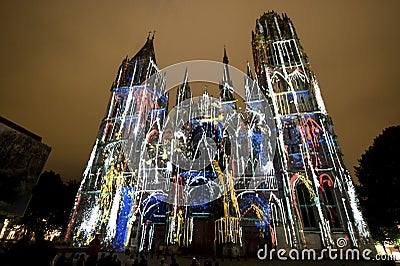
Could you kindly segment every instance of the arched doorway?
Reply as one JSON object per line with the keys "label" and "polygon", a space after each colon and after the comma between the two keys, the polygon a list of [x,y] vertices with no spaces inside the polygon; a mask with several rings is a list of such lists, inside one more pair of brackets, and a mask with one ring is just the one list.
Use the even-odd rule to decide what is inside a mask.
{"label": "arched doorway", "polygon": [[165,219],[166,209],[166,196],[162,194],[152,194],[143,201],[141,207],[142,211],[141,224],[141,230],[139,246],[139,251],[155,251],[159,250],[160,246],[164,244],[166,229]]}
{"label": "arched doorway", "polygon": [[240,223],[242,230],[242,240],[244,251],[246,256],[256,256],[258,250],[266,245],[268,248],[272,248],[274,238],[271,234],[272,230],[271,231],[270,207],[263,194],[252,192],[243,192],[238,197],[238,201],[241,213],[241,218]]}

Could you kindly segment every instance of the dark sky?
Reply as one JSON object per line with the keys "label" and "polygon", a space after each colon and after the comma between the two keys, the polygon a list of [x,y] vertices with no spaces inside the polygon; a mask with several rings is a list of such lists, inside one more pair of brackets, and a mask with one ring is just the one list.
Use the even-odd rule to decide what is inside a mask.
{"label": "dark sky", "polygon": [[255,20],[268,10],[287,13],[292,20],[318,79],[327,109],[333,119],[347,167],[351,170],[363,152],[386,126],[400,124],[400,89],[398,85],[400,76],[400,17],[399,13],[400,1],[366,1],[310,1],[304,0],[254,1],[207,1],[181,0],[147,1],[73,0],[69,1],[47,0],[30,1],[26,0],[0,2],[0,89],[0,115],[5,117],[43,137],[43,141],[53,148],[45,168],[60,173],[63,179],[80,179],[95,140],[100,122],[105,113],[110,94],[109,90],[121,61],[126,55],[131,56],[143,45],[149,30],[156,30],[155,46],[157,61],[160,68],[182,61],[197,59],[222,60],[224,43],[227,48],[230,64],[245,71],[246,59],[252,63],[251,46],[251,31],[255,26]]}

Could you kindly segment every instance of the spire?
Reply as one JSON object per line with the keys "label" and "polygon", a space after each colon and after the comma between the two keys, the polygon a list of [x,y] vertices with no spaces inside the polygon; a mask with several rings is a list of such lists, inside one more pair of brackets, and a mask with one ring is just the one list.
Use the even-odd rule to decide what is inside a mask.
{"label": "spire", "polygon": [[111,90],[117,87],[127,87],[141,84],[148,78],[152,75],[158,71],[158,69],[156,65],[156,61],[153,42],[155,30],[150,38],[151,32],[149,32],[146,42],[143,46],[131,59],[125,58],[122,63],[118,71],[116,79],[113,86]]}
{"label": "spire", "polygon": [[220,92],[220,99],[223,101],[230,101],[234,100],[234,95],[232,82],[230,78],[229,69],[228,64],[229,62],[226,50],[226,48],[224,45],[223,67],[223,76],[219,86]]}
{"label": "spire", "polygon": [[176,98],[176,105],[178,105],[184,101],[188,99],[192,98],[192,95],[189,84],[188,83],[188,72],[187,68],[186,68],[184,76],[184,80],[182,85],[178,88]]}
{"label": "spire", "polygon": [[135,60],[136,59],[142,59],[147,60],[151,58],[154,63],[156,63],[156,61],[154,47],[153,43],[155,31],[154,30],[153,35],[154,36],[150,37],[151,31],[149,31],[148,36],[146,42],[140,50],[132,57],[131,61]]}
{"label": "spire", "polygon": [[225,64],[229,64],[229,60],[226,52],[226,48],[224,44],[224,52],[223,63]]}
{"label": "spire", "polygon": [[188,70],[186,66],[184,77],[184,86],[187,86],[188,80]]}
{"label": "spire", "polygon": [[245,79],[245,98],[247,102],[258,101],[260,101],[263,97],[258,85],[257,76],[253,77],[253,75],[251,69],[250,64],[247,60],[247,76]]}
{"label": "spire", "polygon": [[249,61],[247,61],[247,77],[251,78],[252,79],[253,79],[253,75],[251,71],[251,67],[250,66]]}
{"label": "spire", "polygon": [[228,85],[232,86],[232,82],[230,78],[229,71],[228,67],[229,61],[226,50],[226,48],[224,45],[224,57],[223,55],[224,70],[223,74],[222,83],[228,83]]}

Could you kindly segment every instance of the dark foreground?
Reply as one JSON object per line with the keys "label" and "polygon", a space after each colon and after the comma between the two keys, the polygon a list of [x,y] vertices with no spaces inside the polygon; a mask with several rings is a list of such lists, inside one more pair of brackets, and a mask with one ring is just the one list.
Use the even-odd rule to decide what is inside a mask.
{"label": "dark foreground", "polygon": [[[399,265],[392,261],[368,261],[362,260],[358,261],[354,260],[319,260],[313,261],[308,260],[300,261],[302,260],[294,261],[287,260],[285,261],[281,261],[277,259],[273,260],[261,260],[257,258],[219,258],[215,259],[211,257],[196,256],[197,266],[229,266],[238,265],[249,266],[247,265],[255,266],[278,265],[326,265],[339,266],[352,265],[356,266],[360,265]],[[171,264],[172,260],[172,256],[155,256],[148,255],[144,256],[148,266],[174,266]],[[193,262],[193,256],[178,255],[180,256],[174,256],[178,265],[175,266],[191,266]],[[118,253],[111,256],[117,255],[118,259],[122,264],[106,264],[109,265],[121,265],[123,266],[131,264],[125,264],[129,257],[131,257],[122,253]],[[134,260],[137,260],[139,266],[143,265],[139,262],[142,260],[141,255],[132,255]],[[52,263],[56,263],[57,257],[61,255],[59,252]],[[70,256],[72,254],[67,252],[66,257]],[[78,252],[75,254],[84,254],[84,252]],[[100,257],[104,252],[99,253],[99,259]],[[105,253],[104,257],[110,254],[109,253]],[[87,255],[85,255],[86,259]]]}
{"label": "dark foreground", "polygon": [[[217,258],[202,256],[195,256],[195,262],[192,255],[181,255],[173,256],[178,264],[171,264],[173,259],[170,255],[166,256],[159,255],[159,256],[149,254],[145,255],[118,253],[100,252],[98,258],[104,257],[103,262],[94,265],[113,266],[129,266],[131,265],[140,266],[218,266],[249,265],[254,266],[277,265],[330,265],[334,266],[351,265],[399,265],[392,261],[379,261],[373,260],[369,261],[361,260],[294,260],[288,260],[284,261],[276,259],[272,260],[261,260],[255,257],[247,258],[242,257],[238,258]],[[88,257],[86,250],[82,249],[60,248],[39,246],[26,248],[22,248],[9,252],[0,254],[0,266],[29,265],[81,265],[90,266],[90,262],[87,261]],[[62,254],[68,263],[60,263],[59,258]],[[132,262],[136,260],[138,264],[129,264],[129,258]],[[106,256],[110,259],[104,264]],[[80,264],[77,260],[84,261],[84,264]]]}

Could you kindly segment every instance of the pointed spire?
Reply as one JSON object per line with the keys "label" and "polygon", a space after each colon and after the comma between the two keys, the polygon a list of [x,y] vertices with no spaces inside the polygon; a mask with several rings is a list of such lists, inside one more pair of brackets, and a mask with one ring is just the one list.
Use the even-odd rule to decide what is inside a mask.
{"label": "pointed spire", "polygon": [[253,79],[253,75],[251,71],[251,67],[250,66],[249,61],[247,61],[247,76],[252,79]]}
{"label": "pointed spire", "polygon": [[150,32],[149,30],[148,35],[146,42],[143,47],[139,50],[131,60],[132,61],[137,58],[141,57],[142,58],[150,58],[154,61],[152,62],[156,62],[155,58],[154,45],[153,46],[154,32],[153,35],[150,39],[151,30]]}
{"label": "pointed spire", "polygon": [[223,63],[225,64],[229,64],[229,60],[226,52],[226,48],[224,44],[224,52]]}
{"label": "pointed spire", "polygon": [[223,101],[230,101],[234,100],[233,84],[232,83],[229,72],[229,68],[228,64],[229,62],[226,50],[226,48],[224,45],[223,67],[223,72],[222,81],[221,81],[219,86],[220,94],[220,99]]}
{"label": "pointed spire", "polygon": [[114,83],[115,87],[131,86],[140,84],[157,71],[156,61],[153,42],[154,36],[154,31],[152,36],[150,39],[151,31],[148,34],[146,42],[140,50],[130,59],[127,57],[123,60],[121,65],[118,71],[116,79]]}
{"label": "pointed spire", "polygon": [[262,94],[258,86],[257,76],[253,77],[253,75],[251,69],[250,64],[247,60],[247,76],[245,79],[245,99],[247,102],[258,101],[262,99],[261,96]]}
{"label": "pointed spire", "polygon": [[184,86],[187,86],[188,80],[188,70],[186,66],[184,77],[184,84],[183,82]]}
{"label": "pointed spire", "polygon": [[182,85],[178,88],[176,98],[176,105],[178,105],[184,101],[188,99],[192,98],[192,95],[189,84],[188,83],[188,69],[186,68],[184,76],[184,80]]}
{"label": "pointed spire", "polygon": [[209,97],[207,96],[209,95],[207,89],[207,85],[204,85],[203,98],[205,97]]}
{"label": "pointed spire", "polygon": [[232,82],[230,78],[229,71],[228,67],[229,61],[227,54],[225,44],[224,47],[224,54],[223,59],[224,67],[223,74],[222,83],[226,83],[232,86]]}

